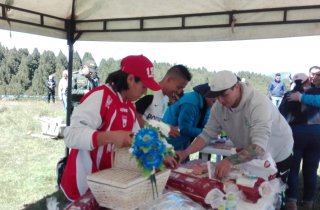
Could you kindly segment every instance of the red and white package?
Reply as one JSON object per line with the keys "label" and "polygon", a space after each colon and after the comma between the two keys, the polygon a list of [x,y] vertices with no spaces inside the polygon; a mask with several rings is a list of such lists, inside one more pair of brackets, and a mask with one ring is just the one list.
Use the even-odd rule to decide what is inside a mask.
{"label": "red and white package", "polygon": [[[208,204],[205,203],[205,198],[210,191],[214,189],[218,189],[225,194],[226,185],[231,183],[235,185],[237,180],[233,179],[227,180],[221,181],[222,180],[212,179],[208,178],[207,174],[197,175],[193,174],[193,170],[197,165],[201,168],[207,167],[207,162],[200,160],[194,160],[182,165],[183,166],[171,172],[169,179],[167,183],[167,188],[170,190],[177,190],[181,192],[189,197],[195,201],[202,203],[206,208]],[[259,198],[261,198],[259,191],[259,186],[265,180],[258,178],[251,188],[249,187],[237,184],[237,186],[243,194],[247,202],[256,203]],[[200,168],[199,170],[199,171],[203,172]]]}
{"label": "red and white package", "polygon": [[219,190],[223,191],[223,183],[219,181],[203,177],[200,177],[189,174],[185,174],[173,171],[172,171],[169,178],[166,186],[168,190],[176,190],[186,195],[196,202],[198,202],[204,205],[205,206],[210,207],[204,202],[205,198],[209,191],[210,191],[215,188],[219,189]]}
{"label": "red and white package", "polygon": [[187,170],[187,174],[188,172],[194,175],[202,175],[208,173],[208,169],[207,164],[206,162],[200,159],[196,160],[193,160],[186,163],[181,166],[183,168],[189,169],[191,170]]}
{"label": "red and white package", "polygon": [[245,163],[239,164],[240,169],[245,175],[250,176],[259,177],[265,180],[270,180],[274,179],[277,172],[276,164],[272,157],[270,153],[266,153],[261,159],[254,159],[250,161]]}

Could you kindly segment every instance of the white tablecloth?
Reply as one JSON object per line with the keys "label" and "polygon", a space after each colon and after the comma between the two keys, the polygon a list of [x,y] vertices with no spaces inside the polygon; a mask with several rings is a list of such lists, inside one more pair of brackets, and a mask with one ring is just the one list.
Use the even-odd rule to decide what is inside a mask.
{"label": "white tablecloth", "polygon": [[230,156],[235,149],[233,146],[233,142],[232,144],[231,140],[228,140],[224,143],[219,143],[215,141],[209,144],[199,152],[203,153],[202,154],[202,159],[204,160],[208,160],[208,155],[213,154],[217,155],[216,156],[216,162],[218,162],[220,161],[222,156]]}

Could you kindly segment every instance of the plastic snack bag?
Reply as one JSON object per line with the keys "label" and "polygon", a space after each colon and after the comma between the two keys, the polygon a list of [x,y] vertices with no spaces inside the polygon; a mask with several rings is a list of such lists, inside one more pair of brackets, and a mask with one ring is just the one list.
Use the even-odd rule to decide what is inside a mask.
{"label": "plastic snack bag", "polygon": [[275,175],[277,172],[276,164],[274,160],[272,158],[270,154],[271,153],[267,153],[260,159],[254,159],[250,161],[245,163],[239,164],[240,168],[240,169],[243,173],[244,174],[249,177],[259,177],[264,179],[265,180],[270,180],[275,177]]}
{"label": "plastic snack bag", "polygon": [[186,196],[179,192],[175,191],[176,192],[168,192],[164,194],[160,197],[145,205],[141,207],[138,208],[141,210],[191,210],[205,210],[201,205],[195,202]]}

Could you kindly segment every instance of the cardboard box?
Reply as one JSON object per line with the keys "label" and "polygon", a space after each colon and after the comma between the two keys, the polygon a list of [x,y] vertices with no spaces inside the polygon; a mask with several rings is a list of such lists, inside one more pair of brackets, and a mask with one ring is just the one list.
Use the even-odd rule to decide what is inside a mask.
{"label": "cardboard box", "polygon": [[63,136],[64,130],[66,127],[66,125],[63,120],[59,118],[42,117],[38,119],[41,121],[41,126],[42,134],[57,138],[60,137],[62,138]]}

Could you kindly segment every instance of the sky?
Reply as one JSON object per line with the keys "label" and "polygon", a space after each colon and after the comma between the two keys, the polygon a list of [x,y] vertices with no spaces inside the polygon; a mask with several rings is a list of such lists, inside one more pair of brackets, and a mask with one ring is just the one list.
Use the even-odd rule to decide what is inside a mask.
{"label": "sky", "polygon": [[[230,70],[234,72],[243,71],[249,71],[268,75],[272,75],[277,72],[289,72],[293,73],[303,72],[307,73],[310,67],[316,65],[320,65],[320,59],[318,49],[320,49],[320,36],[311,36],[307,37],[288,38],[274,39],[268,39],[237,41],[204,42],[164,43],[147,43],[137,42],[133,43],[125,42],[109,42],[77,41],[74,45],[74,51],[77,51],[82,57],[85,52],[90,52],[99,66],[102,57],[106,59],[111,58],[120,59],[128,55],[143,54],[152,61],[163,62],[167,62],[171,64],[183,64],[189,67],[196,68],[204,67],[209,71]],[[66,40],[51,38],[47,37],[16,32],[12,31],[10,39],[10,32],[6,30],[0,30],[0,43],[10,49],[14,47],[19,48],[28,48],[31,54],[35,47],[41,52],[45,50],[52,50],[57,56],[60,50],[67,56],[68,54],[68,46]]]}

